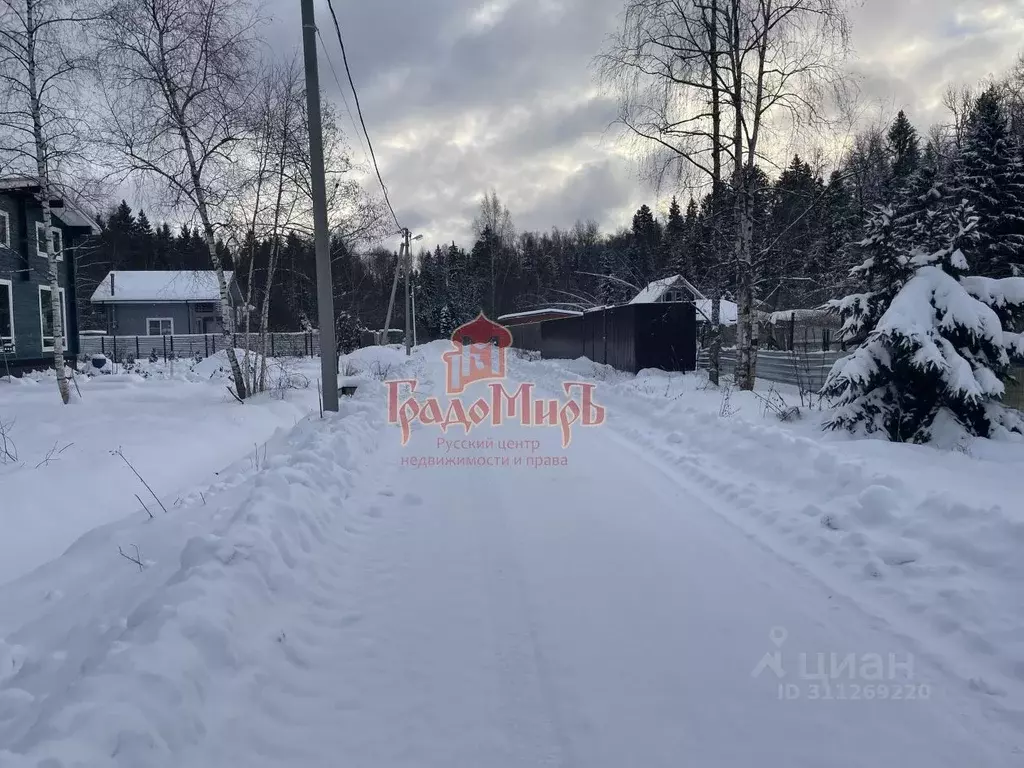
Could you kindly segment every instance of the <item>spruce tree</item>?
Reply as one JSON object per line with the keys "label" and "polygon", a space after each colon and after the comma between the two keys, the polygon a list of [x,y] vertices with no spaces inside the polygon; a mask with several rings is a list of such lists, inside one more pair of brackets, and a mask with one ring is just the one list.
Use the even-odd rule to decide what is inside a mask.
{"label": "spruce tree", "polygon": [[686,232],[686,225],[677,198],[673,197],[670,205],[662,243],[661,268],[657,277],[663,277],[684,273],[680,266],[681,258],[685,244]]}
{"label": "spruce tree", "polygon": [[942,228],[938,224],[944,210],[948,210],[953,203],[951,192],[940,176],[938,154],[933,144],[929,143],[926,147],[916,170],[905,182],[899,195],[893,227],[894,237],[897,249],[907,254],[916,248],[934,251],[941,247]]}
{"label": "spruce tree", "polygon": [[632,241],[628,259],[629,265],[625,278],[642,288],[648,283],[654,280],[659,270],[659,257],[662,236],[661,227],[655,219],[650,208],[645,203],[637,211],[632,220]]}
{"label": "spruce tree", "polygon": [[839,315],[843,322],[840,337],[845,344],[860,344],[865,340],[909,276],[909,269],[905,256],[900,254],[893,232],[894,209],[888,206],[879,206],[865,223],[865,237],[850,248],[860,256],[860,264],[851,269],[851,278],[864,290],[830,302],[830,308]]}
{"label": "spruce tree", "polygon": [[890,193],[896,193],[907,182],[917,169],[920,161],[919,138],[916,130],[901,109],[887,134],[887,148],[891,156],[891,170]]}
{"label": "spruce tree", "polygon": [[[826,427],[884,434],[889,440],[922,443],[950,434],[988,437],[1002,430],[1023,431],[1020,414],[1000,404],[1011,362],[1024,354],[1024,337],[1005,332],[993,305],[1024,305],[1024,278],[997,280],[969,276],[970,264],[963,250],[976,238],[977,216],[962,202],[934,221],[941,246],[938,250],[916,247],[908,257],[886,243],[886,217],[872,223],[871,254],[860,269],[863,275],[874,279],[875,290],[839,302],[850,330],[869,331],[858,348],[834,365],[822,393],[838,400],[837,408]],[[892,290],[882,290],[879,283],[887,273],[898,287],[891,299],[885,300]]]}
{"label": "spruce tree", "polygon": [[969,201],[979,219],[975,241],[970,246],[968,254],[979,274],[997,278],[1024,273],[1024,169],[1019,148],[1010,134],[1005,109],[998,91],[993,86],[979,96],[968,120],[962,153],[957,166],[956,196]]}

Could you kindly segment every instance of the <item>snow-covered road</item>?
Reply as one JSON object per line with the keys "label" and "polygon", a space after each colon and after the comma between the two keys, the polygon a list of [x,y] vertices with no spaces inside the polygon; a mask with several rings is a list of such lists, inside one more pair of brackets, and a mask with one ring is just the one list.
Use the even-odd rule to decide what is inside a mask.
{"label": "snow-covered road", "polygon": [[[180,570],[152,594],[151,608],[132,611],[121,639],[84,662],[68,698],[43,705],[0,758],[25,767],[46,756],[59,758],[47,767],[116,766],[371,768],[671,767],[996,768],[1024,765],[1020,723],[892,631],[886,622],[778,556],[702,501],[705,491],[616,428],[613,412],[608,426],[575,430],[565,466],[419,467],[402,459],[446,456],[437,428],[419,427],[403,448],[397,429],[380,424],[350,481],[328,489],[341,509],[327,516],[314,503],[308,524],[277,507],[238,514],[236,526],[258,518],[284,568],[269,566],[262,544],[240,534],[186,547]],[[282,505],[313,504],[314,495],[296,495],[306,464],[316,471],[331,442],[320,433],[259,483]],[[504,426],[473,432],[473,440],[542,441],[539,450],[518,455],[562,455],[558,430]],[[428,355],[416,364],[424,392],[443,390],[442,364]],[[0,696],[0,727],[12,708],[18,701]],[[188,553],[204,546],[217,557]]]}
{"label": "snow-covered road", "polygon": [[[351,503],[364,517],[338,523],[284,612],[272,621],[283,630],[264,670],[217,695],[218,722],[207,722],[209,736],[180,761],[189,766],[462,766],[609,766],[736,766],[1011,766],[1024,759],[1002,729],[987,722],[976,699],[922,660],[870,616],[785,563],[702,505],[679,478],[608,429],[578,430],[562,467],[411,468],[400,457],[445,455],[436,430],[421,428],[404,449],[393,434],[365,474]],[[559,453],[557,431],[506,427],[473,433],[478,440],[543,440],[542,452]]]}

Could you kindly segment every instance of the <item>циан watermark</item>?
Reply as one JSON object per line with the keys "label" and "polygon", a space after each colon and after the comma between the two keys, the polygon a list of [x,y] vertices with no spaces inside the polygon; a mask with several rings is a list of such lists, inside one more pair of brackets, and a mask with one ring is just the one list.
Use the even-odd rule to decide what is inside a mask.
{"label": "\u0446\u0438\u0430\u043d watermark", "polygon": [[[461,427],[466,435],[482,424],[493,426],[512,423],[528,427],[557,427],[561,433],[561,445],[564,450],[571,443],[573,426],[594,427],[604,423],[606,415],[604,407],[596,403],[594,396],[596,385],[590,382],[568,381],[562,383],[563,397],[550,398],[536,397],[534,383],[522,382],[511,394],[504,386],[507,371],[507,352],[512,343],[512,335],[508,328],[492,321],[481,312],[475,319],[454,330],[451,339],[454,348],[442,354],[446,372],[447,407],[435,396],[416,398],[418,383],[416,379],[386,380],[389,424],[401,427],[403,446],[409,442],[413,425],[438,426],[445,435],[450,427]],[[478,382],[485,382],[489,394],[470,401],[463,400],[467,387]]]}
{"label": "\u0446\u0438\u0430\u043d watermark", "polygon": [[766,653],[750,673],[752,678],[775,677],[778,700],[855,701],[899,700],[925,700],[931,697],[931,687],[914,679],[914,656],[908,653],[902,659],[896,653],[808,652],[791,653],[784,657],[782,647],[788,638],[788,631],[782,627],[773,627],[769,633],[769,639],[776,648]]}

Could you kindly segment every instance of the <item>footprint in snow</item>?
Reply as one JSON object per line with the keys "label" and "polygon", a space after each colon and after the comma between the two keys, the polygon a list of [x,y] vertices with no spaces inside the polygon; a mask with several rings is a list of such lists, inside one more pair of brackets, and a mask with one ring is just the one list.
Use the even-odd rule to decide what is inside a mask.
{"label": "footprint in snow", "polygon": [[368,517],[375,518],[381,518],[383,514],[382,509],[378,506],[374,505],[369,507],[366,513]]}
{"label": "footprint in snow", "polygon": [[404,504],[411,506],[416,506],[421,505],[423,501],[421,497],[415,494],[408,493],[403,496],[402,500]]}
{"label": "footprint in snow", "polygon": [[395,495],[394,491],[390,489],[384,489],[379,491],[379,495],[387,497],[391,497]]}

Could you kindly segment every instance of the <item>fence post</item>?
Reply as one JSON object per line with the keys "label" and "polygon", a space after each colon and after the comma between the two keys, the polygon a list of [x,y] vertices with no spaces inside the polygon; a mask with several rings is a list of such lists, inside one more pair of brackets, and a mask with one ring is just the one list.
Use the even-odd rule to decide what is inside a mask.
{"label": "fence post", "polygon": [[101,335],[101,354],[105,355],[105,337]]}
{"label": "fence post", "polygon": [[166,363],[168,358],[167,357],[167,341],[166,334],[162,336],[164,362]]}
{"label": "fence post", "polygon": [[118,362],[117,355],[117,348],[116,343],[117,337],[116,335],[112,338],[113,348],[113,357],[115,364]]}
{"label": "fence post", "polygon": [[789,350],[794,352],[795,344],[795,312],[791,314],[790,320],[789,335]]}
{"label": "fence post", "polygon": [[205,357],[209,357],[209,340],[208,336],[204,333],[204,345]]}
{"label": "fence post", "polygon": [[137,359],[141,356],[140,351],[140,346],[139,337],[137,334],[135,338],[136,342],[136,359]]}

